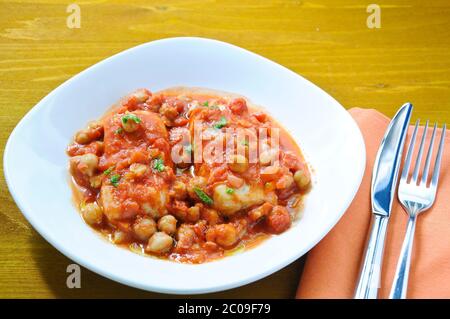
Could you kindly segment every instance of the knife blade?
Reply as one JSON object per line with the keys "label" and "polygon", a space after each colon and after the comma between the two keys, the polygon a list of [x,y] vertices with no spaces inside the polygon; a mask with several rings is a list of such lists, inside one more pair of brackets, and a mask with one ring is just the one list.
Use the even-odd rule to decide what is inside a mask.
{"label": "knife blade", "polygon": [[354,297],[357,299],[377,299],[381,275],[381,269],[386,232],[397,182],[404,144],[411,115],[412,109],[412,104],[407,103],[402,105],[388,126],[377,153],[372,174],[371,194],[372,212],[372,222],[363,262]]}

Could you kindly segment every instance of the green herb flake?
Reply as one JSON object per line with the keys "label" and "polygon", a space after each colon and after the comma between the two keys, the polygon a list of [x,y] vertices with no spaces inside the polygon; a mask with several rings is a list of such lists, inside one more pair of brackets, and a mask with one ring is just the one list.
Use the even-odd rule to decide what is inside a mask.
{"label": "green herb flake", "polygon": [[227,187],[225,192],[228,194],[232,194],[236,191],[232,188]]}
{"label": "green herb flake", "polygon": [[209,101],[207,101],[202,104],[202,105],[206,107],[210,106],[209,105]]}
{"label": "green herb flake", "polygon": [[195,186],[194,191],[199,198],[205,203],[209,205],[211,205],[213,204],[213,200],[201,189]]}
{"label": "green herb flake", "polygon": [[138,124],[141,123],[141,119],[137,116],[136,115],[131,113],[128,113],[123,116],[122,116],[121,120],[123,124],[125,124],[129,121],[131,120]]}
{"label": "green herb flake", "polygon": [[153,168],[159,172],[163,172],[165,170],[164,161],[160,158],[156,158],[154,161],[154,163]]}
{"label": "green herb flake", "polygon": [[118,186],[121,176],[117,174],[114,174],[116,175],[112,175],[110,178],[110,181],[113,186],[116,187]]}
{"label": "green herb flake", "polygon": [[103,172],[104,175],[108,175],[113,171],[114,167],[115,166],[112,166],[110,167]]}
{"label": "green herb flake", "polygon": [[225,117],[223,116],[222,116],[219,121],[215,124],[212,126],[215,127],[213,128],[220,129],[226,126],[227,125],[227,121]]}
{"label": "green herb flake", "polygon": [[123,132],[123,128],[119,128],[113,132],[116,134],[121,134]]}

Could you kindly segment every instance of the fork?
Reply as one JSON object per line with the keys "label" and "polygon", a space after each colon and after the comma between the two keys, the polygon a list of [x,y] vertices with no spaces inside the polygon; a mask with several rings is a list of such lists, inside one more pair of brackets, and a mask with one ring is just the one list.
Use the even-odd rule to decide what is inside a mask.
{"label": "fork", "polygon": [[394,280],[390,294],[390,299],[404,299],[406,298],[411,257],[416,221],[418,215],[431,207],[435,200],[438,183],[440,167],[443,149],[446,127],[445,123],[443,126],[439,145],[430,182],[428,184],[428,177],[435,138],[436,137],[437,123],[435,123],[423,170],[419,180],[419,173],[428,126],[428,120],[426,123],[420,144],[414,169],[409,179],[409,171],[419,124],[419,119],[416,123],[410,142],[401,177],[398,190],[398,198],[408,215],[408,221],[407,228],[395,274]]}

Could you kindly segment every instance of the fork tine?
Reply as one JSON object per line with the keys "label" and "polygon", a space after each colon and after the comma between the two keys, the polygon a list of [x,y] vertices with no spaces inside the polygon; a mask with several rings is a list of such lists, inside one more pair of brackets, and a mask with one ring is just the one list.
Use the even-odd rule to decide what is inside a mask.
{"label": "fork tine", "polygon": [[429,121],[427,120],[425,125],[421,141],[419,148],[415,166],[412,177],[411,181],[415,183],[416,183],[418,177],[423,151],[424,142],[426,137],[428,126]]}
{"label": "fork tine", "polygon": [[437,126],[437,122],[435,122],[429,147],[426,159],[425,164],[422,175],[421,182],[421,183],[426,185],[428,177],[429,168],[432,154],[433,151],[434,141],[436,133]]}
{"label": "fork tine", "polygon": [[444,124],[442,128],[441,138],[440,141],[438,151],[435,162],[434,167],[433,174],[431,182],[430,187],[436,188],[438,183],[440,167],[443,149],[444,147],[444,142],[446,131],[446,124]]}
{"label": "fork tine", "polygon": [[411,160],[414,149],[415,139],[416,139],[416,135],[420,121],[419,118],[416,122],[414,130],[411,137],[404,165],[401,178],[403,180],[407,179],[408,174]]}

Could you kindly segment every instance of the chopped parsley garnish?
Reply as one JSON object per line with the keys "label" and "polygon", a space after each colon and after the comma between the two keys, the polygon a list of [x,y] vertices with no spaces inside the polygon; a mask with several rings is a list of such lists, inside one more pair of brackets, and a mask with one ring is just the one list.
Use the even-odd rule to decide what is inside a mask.
{"label": "chopped parsley garnish", "polygon": [[112,166],[110,167],[103,172],[104,175],[108,175],[113,171],[114,167],[115,166]]}
{"label": "chopped parsley garnish", "polygon": [[116,175],[112,175],[110,178],[110,181],[113,186],[116,187],[118,186],[121,176],[117,174],[114,174]]}
{"label": "chopped parsley garnish", "polygon": [[119,128],[113,132],[116,134],[121,134],[123,132],[123,128]]}
{"label": "chopped parsley garnish", "polygon": [[163,172],[165,168],[164,163],[164,161],[160,158],[156,158],[154,161],[154,163],[153,168],[158,171],[161,172]]}
{"label": "chopped parsley garnish", "polygon": [[201,189],[197,187],[195,187],[194,190],[197,196],[205,203],[209,205],[213,204],[213,200]]}
{"label": "chopped parsley garnish", "polygon": [[209,101],[207,101],[202,104],[202,105],[208,107],[209,105]]}
{"label": "chopped parsley garnish", "polygon": [[219,121],[214,124],[213,127],[217,129],[220,129],[226,126],[227,125],[227,121],[225,117],[223,116],[222,116]]}
{"label": "chopped parsley garnish", "polygon": [[137,116],[136,115],[131,113],[128,113],[123,116],[122,116],[121,120],[123,124],[126,124],[127,122],[132,120],[133,121],[138,124],[141,123],[141,119]]}
{"label": "chopped parsley garnish", "polygon": [[235,190],[232,188],[227,187],[226,189],[226,193],[229,194],[233,194]]}

